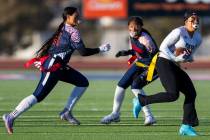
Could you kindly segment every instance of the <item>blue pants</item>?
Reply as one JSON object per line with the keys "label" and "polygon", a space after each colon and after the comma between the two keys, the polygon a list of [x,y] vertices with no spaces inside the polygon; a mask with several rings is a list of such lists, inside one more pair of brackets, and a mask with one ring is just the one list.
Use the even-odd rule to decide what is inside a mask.
{"label": "blue pants", "polygon": [[[43,72],[41,73],[41,77],[37,87],[34,92],[33,95],[37,98],[38,102],[42,101],[50,92],[54,87],[57,83],[59,81],[61,81],[72,84],[79,87],[88,87],[89,85],[89,83],[86,77],[84,76],[79,72],[68,66],[66,66],[59,69],[54,72]],[[44,63],[44,67],[50,67],[52,64],[56,62],[56,60],[53,61],[54,58],[50,58]]]}
{"label": "blue pants", "polygon": [[[119,86],[125,89],[127,89],[130,85],[131,87],[131,89],[141,89],[146,85],[150,83],[151,82],[146,81],[147,73],[147,68],[139,67],[134,64],[127,70],[127,71],[118,83],[118,87]],[[153,81],[158,78],[157,72],[155,71],[153,76],[153,80],[151,81]]]}

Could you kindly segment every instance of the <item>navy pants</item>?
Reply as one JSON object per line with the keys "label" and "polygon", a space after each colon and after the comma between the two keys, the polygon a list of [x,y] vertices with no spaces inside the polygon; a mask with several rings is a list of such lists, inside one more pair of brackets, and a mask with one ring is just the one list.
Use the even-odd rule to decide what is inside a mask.
{"label": "navy pants", "polygon": [[[146,85],[150,83],[151,82],[146,81],[147,73],[147,68],[139,67],[134,64],[127,70],[127,71],[123,76],[119,82],[118,81],[118,86],[123,87],[121,88],[127,89],[130,85],[131,87],[131,89],[141,89]],[[151,81],[153,81],[158,78],[157,72],[155,71],[153,76],[153,80]]]}
{"label": "navy pants", "polygon": [[[89,85],[89,83],[86,77],[84,76],[79,72],[68,66],[66,66],[59,69],[54,72],[43,72],[41,73],[41,77],[37,87],[34,92],[33,95],[37,98],[38,102],[42,101],[50,92],[54,87],[57,83],[59,81],[61,81],[72,84],[78,87],[88,87]],[[53,58],[49,58],[44,64],[45,69],[46,68],[50,68],[48,67],[53,66],[51,65],[57,61]]]}

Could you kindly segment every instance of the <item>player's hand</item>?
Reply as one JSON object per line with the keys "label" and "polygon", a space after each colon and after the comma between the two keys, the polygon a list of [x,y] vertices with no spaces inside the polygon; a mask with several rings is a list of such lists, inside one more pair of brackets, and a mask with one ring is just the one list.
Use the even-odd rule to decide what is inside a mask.
{"label": "player's hand", "polygon": [[41,66],[41,62],[39,61],[35,61],[34,64],[35,67],[39,69]]}
{"label": "player's hand", "polygon": [[100,46],[99,47],[100,52],[106,52],[110,50],[111,49],[111,45],[107,43],[105,44],[104,44]]}
{"label": "player's hand", "polygon": [[125,56],[129,55],[127,50],[123,50],[118,52],[117,52],[115,56],[116,57]]}
{"label": "player's hand", "polygon": [[185,60],[184,56],[185,56],[187,52],[182,53],[184,54],[179,55],[176,57],[175,58],[175,62],[184,62]]}
{"label": "player's hand", "polygon": [[116,53],[115,57],[119,57],[122,56],[121,53],[121,51],[120,51]]}

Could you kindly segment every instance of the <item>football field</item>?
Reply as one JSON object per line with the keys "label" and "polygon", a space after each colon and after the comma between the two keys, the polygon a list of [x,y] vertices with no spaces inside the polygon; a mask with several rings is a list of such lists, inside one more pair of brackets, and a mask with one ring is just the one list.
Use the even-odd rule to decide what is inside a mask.
{"label": "football field", "polygon": [[[65,122],[60,120],[58,114],[62,110],[73,87],[72,85],[60,82],[57,85],[47,98],[42,102],[36,105],[31,109],[15,121],[14,128],[14,135],[7,135],[2,119],[0,121],[0,140],[66,140],[64,139],[73,140],[132,140],[136,139],[141,140],[168,140],[189,139],[210,140],[210,81],[207,80],[203,81],[199,80],[193,81],[195,85],[197,92],[196,106],[198,115],[200,122],[200,126],[196,127],[197,132],[201,135],[195,138],[179,136],[178,132],[182,117],[183,112],[182,107],[184,97],[181,95],[178,101],[172,103],[154,104],[151,107],[157,122],[154,126],[143,126],[144,121],[141,113],[139,119],[134,119],[132,115],[132,101],[133,95],[130,89],[127,89],[121,112],[121,121],[118,123],[114,123],[110,125],[104,125],[100,124],[100,119],[111,112],[115,87],[117,83],[117,78],[113,79],[90,79],[90,86],[74,109],[74,114],[81,122],[81,126],[74,126]],[[1,115],[10,111],[25,97],[31,94],[37,85],[38,80],[20,80],[0,80],[0,115]],[[163,90],[159,80],[157,80],[145,88],[145,91],[150,95]]]}

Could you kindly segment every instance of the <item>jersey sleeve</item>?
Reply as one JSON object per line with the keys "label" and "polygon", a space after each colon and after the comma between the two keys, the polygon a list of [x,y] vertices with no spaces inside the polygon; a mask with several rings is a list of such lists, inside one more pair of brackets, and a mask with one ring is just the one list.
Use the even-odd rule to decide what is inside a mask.
{"label": "jersey sleeve", "polygon": [[140,42],[146,47],[147,51],[151,52],[149,53],[154,53],[156,51],[156,47],[153,41],[149,35],[147,35],[143,36],[140,40]]}
{"label": "jersey sleeve", "polygon": [[174,60],[176,56],[170,51],[169,47],[173,46],[179,39],[180,35],[180,29],[177,28],[177,29],[172,30],[166,37],[163,41],[160,46],[160,51],[164,53],[165,54],[167,54],[170,58]]}
{"label": "jersey sleeve", "polygon": [[71,38],[70,36],[72,44],[72,45],[74,48],[75,49],[85,48],[85,46],[81,38],[80,32],[77,30],[73,30],[75,31],[71,33]]}

